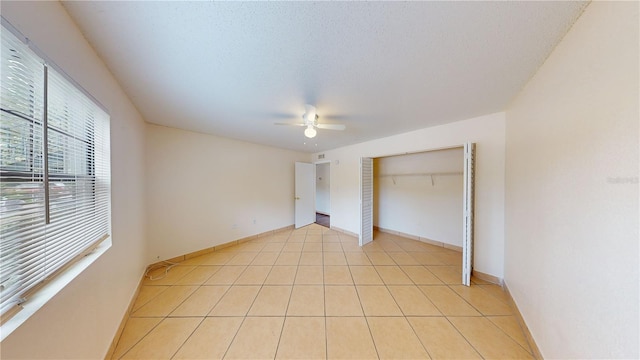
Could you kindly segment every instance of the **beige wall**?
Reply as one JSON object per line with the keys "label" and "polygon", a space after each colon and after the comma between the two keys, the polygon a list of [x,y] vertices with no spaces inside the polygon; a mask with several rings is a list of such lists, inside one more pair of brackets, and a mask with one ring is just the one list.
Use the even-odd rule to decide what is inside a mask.
{"label": "beige wall", "polygon": [[[359,162],[361,157],[377,157],[429,150],[462,145],[466,142],[477,142],[476,211],[476,244],[474,254],[475,270],[501,278],[503,277],[504,222],[504,113],[496,113],[444,125],[422,129],[324,152],[326,160],[332,160],[331,175],[331,202],[332,210],[331,225],[355,233],[359,233]],[[312,157],[317,159],[317,153]]]}
{"label": "beige wall", "polygon": [[310,161],[310,154],[296,152],[209,135],[148,124],[146,168],[148,181],[146,186],[147,212],[147,232],[150,244],[149,261],[165,259],[294,224],[294,161]]}
{"label": "beige wall", "polygon": [[507,111],[506,174],[506,228],[505,279],[543,355],[548,358],[639,358],[638,236],[639,106],[638,75],[638,2],[592,2],[584,13]]}
{"label": "beige wall", "polygon": [[70,358],[85,359],[96,359],[104,356],[147,264],[144,222],[143,180],[144,172],[144,122],[105,66],[58,2],[10,2],[2,1],[2,16],[26,36],[42,51],[107,108],[111,116],[112,246],[108,251],[2,342],[0,346],[2,359]]}

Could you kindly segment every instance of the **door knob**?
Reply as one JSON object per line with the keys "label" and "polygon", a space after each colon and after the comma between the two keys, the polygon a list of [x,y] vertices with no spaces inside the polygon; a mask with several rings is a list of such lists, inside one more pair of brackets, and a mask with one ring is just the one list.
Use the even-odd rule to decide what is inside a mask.
{"label": "door knob", "polygon": [[295,200],[300,200],[300,197],[295,197]]}

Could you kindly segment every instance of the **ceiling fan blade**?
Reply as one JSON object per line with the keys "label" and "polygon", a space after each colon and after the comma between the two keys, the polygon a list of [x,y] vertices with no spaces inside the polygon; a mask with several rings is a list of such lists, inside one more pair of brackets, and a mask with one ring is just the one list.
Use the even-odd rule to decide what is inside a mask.
{"label": "ceiling fan blade", "polygon": [[296,126],[307,126],[303,123],[274,123],[274,125],[279,125]]}
{"label": "ceiling fan blade", "polygon": [[331,130],[345,130],[346,128],[347,127],[343,124],[317,124],[317,128]]}

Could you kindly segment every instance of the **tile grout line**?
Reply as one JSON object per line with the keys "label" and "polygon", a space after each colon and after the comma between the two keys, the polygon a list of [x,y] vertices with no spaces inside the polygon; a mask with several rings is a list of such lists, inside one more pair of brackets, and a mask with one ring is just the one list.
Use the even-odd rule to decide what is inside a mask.
{"label": "tile grout line", "polygon": [[173,359],[175,356],[180,350],[187,342],[196,331],[202,324],[206,318],[207,317],[202,317],[200,321],[197,326],[193,329],[189,335],[182,343],[173,353],[170,357],[170,359]]}
{"label": "tile grout line", "polygon": [[[354,282],[353,286],[356,293],[357,298],[358,296],[358,301],[360,305],[365,322],[369,331],[369,334],[373,343],[377,358],[380,359],[380,355],[370,326],[367,315],[364,310],[364,308],[361,300],[360,295]],[[349,267],[347,267],[351,276],[353,282],[353,277],[351,273],[351,271]]]}
{"label": "tile grout line", "polygon": [[288,310],[293,292],[295,280],[296,279],[299,267],[300,259],[298,261],[298,265],[296,265],[296,268],[294,276],[292,281],[290,295],[289,293],[289,298],[283,316],[283,322],[282,326],[276,347],[276,351],[273,358],[277,358],[279,350],[280,343],[282,339],[283,331],[284,333],[284,328],[287,322],[287,316]]}
{"label": "tile grout line", "polygon": [[[322,263],[322,277],[323,299],[323,303],[324,321],[325,327],[324,325],[325,339],[325,359],[328,359],[329,355],[328,347],[329,343],[328,336],[327,315],[326,304],[326,285],[324,277],[324,254],[322,254],[321,265]],[[323,234],[323,238],[324,240],[324,236]]]}

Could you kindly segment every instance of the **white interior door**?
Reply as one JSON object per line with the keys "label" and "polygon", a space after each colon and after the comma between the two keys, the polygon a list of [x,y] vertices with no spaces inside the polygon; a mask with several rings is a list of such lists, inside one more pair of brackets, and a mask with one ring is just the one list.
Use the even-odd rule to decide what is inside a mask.
{"label": "white interior door", "polygon": [[361,226],[359,237],[359,245],[361,246],[372,241],[373,239],[373,158],[361,158],[360,194],[361,216],[360,222]]}
{"label": "white interior door", "polygon": [[315,164],[296,162],[295,165],[295,228],[299,228],[315,222],[315,193],[316,189],[315,178]]}
{"label": "white interior door", "polygon": [[470,280],[473,267],[473,251],[474,229],[474,196],[475,174],[475,143],[465,143],[464,148],[464,184],[463,199],[464,203],[463,208],[463,250],[462,281],[463,285],[470,286]]}

